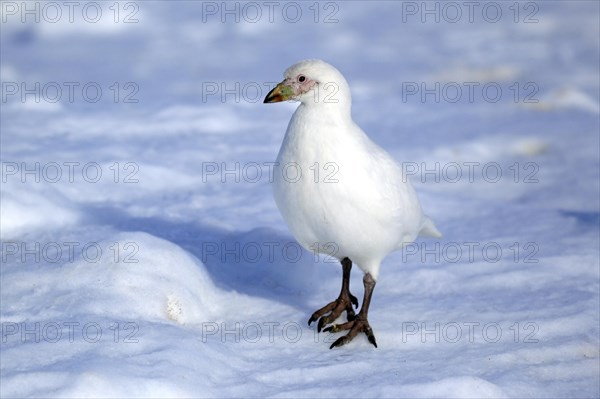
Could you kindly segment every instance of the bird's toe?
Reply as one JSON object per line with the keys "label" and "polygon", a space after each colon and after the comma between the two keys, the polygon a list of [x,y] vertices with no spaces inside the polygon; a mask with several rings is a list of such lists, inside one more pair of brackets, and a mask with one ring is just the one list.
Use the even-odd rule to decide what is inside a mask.
{"label": "bird's toe", "polygon": [[349,329],[350,331],[344,336],[337,339],[330,347],[330,349],[340,346],[344,345],[352,340],[361,332],[365,333],[369,342],[377,348],[376,340],[373,332],[367,320],[362,318],[358,318],[353,321],[349,321],[349,322],[338,325],[333,325],[325,329],[324,331],[333,332],[337,332],[343,330]]}
{"label": "bird's toe", "polygon": [[355,308],[358,308],[359,302],[358,304],[358,299],[353,295],[350,293],[349,292],[349,296],[351,304],[353,304]]}

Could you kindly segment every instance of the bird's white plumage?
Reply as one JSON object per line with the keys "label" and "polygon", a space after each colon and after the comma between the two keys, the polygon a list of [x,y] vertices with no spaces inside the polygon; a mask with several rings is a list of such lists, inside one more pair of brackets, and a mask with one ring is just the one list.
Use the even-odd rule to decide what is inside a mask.
{"label": "bird's white plumage", "polygon": [[419,233],[434,236],[441,236],[434,225],[422,212],[416,193],[398,163],[385,151],[374,143],[351,118],[351,97],[349,87],[341,73],[331,65],[319,60],[307,60],[295,64],[285,72],[286,81],[295,82],[301,74],[315,83],[308,92],[297,94],[295,99],[302,101],[290,120],[277,160],[273,188],[275,201],[283,217],[297,240],[307,249],[327,253],[340,259],[348,257],[364,271],[377,279],[381,261],[390,253],[413,241]]}

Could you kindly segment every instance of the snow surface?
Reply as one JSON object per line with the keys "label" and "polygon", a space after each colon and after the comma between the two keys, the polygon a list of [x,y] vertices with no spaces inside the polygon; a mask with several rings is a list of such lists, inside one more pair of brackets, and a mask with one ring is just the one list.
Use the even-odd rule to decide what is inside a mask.
{"label": "snow surface", "polygon": [[[480,8],[469,23],[467,7],[457,24],[403,13],[404,7],[422,2],[322,2],[317,24],[310,3],[296,3],[304,13],[296,24],[282,18],[280,2],[270,23],[267,5],[257,2],[263,13],[256,24],[208,13],[207,5],[219,9],[221,2],[154,2],[120,3],[119,21],[137,9],[135,24],[114,23],[110,2],[100,2],[104,15],[97,24],[84,21],[78,8],[70,24],[66,5],[58,24],[13,16],[3,1],[0,72],[2,76],[1,131],[1,397],[600,397],[599,146],[599,3],[564,1],[519,3],[519,22],[513,22],[513,2],[498,2],[504,14],[496,24],[482,19]],[[380,348],[374,349],[362,335],[343,348],[327,349],[338,335],[319,334],[305,323],[312,312],[338,295],[342,269],[330,259],[299,251],[271,199],[268,162],[274,161],[294,104],[264,105],[261,100],[290,64],[305,58],[323,58],[343,71],[353,91],[355,121],[409,169],[424,208],[444,234],[443,240],[422,240],[384,261],[369,315]],[[406,95],[411,83],[465,87],[460,102]],[[496,83],[504,95],[498,102],[487,101],[478,89],[470,102],[464,82]],[[37,81],[46,91],[38,103],[33,95],[7,94],[16,84],[34,88]],[[104,93],[98,102],[85,101],[80,88],[93,81]],[[350,289],[362,298],[361,275],[355,267]],[[64,89],[58,102],[47,101],[54,96],[52,81]],[[71,102],[65,82],[78,82]],[[537,21],[523,22],[533,9]],[[497,167],[504,175],[492,182]],[[332,11],[337,22],[324,20]],[[120,91],[115,102],[115,81]]]}

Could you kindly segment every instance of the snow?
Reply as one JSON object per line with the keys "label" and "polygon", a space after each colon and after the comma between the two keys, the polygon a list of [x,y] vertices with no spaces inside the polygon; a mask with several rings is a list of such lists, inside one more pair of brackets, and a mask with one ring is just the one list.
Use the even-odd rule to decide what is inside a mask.
{"label": "snow", "polygon": [[[405,8],[422,2],[380,2],[373,6],[358,2],[322,3],[316,24],[312,3],[298,3],[303,15],[296,24],[283,19],[280,4],[269,21],[268,5],[258,2],[263,15],[255,24],[232,16],[210,15],[206,6],[222,7],[222,2],[120,2],[119,22],[136,10],[134,23],[113,22],[112,2],[100,2],[104,15],[98,23],[85,22],[78,7],[70,24],[67,4],[57,24],[13,14],[7,3],[19,8],[22,2],[3,2],[1,31],[1,285],[0,396],[14,397],[600,397],[600,274],[599,5],[595,2],[520,2],[519,22],[514,23],[513,2],[499,3],[504,15],[497,23],[486,22],[477,8],[471,24],[466,7],[458,23],[412,15]],[[362,335],[343,348],[327,349],[339,335],[318,334],[305,324],[312,312],[338,295],[342,269],[331,259],[300,250],[277,211],[271,195],[270,171],[295,104],[263,105],[262,99],[288,66],[303,58],[323,58],[342,70],[353,91],[353,119],[408,170],[425,209],[445,236],[442,240],[424,239],[384,259],[369,315],[379,348],[375,350]],[[479,90],[485,85],[501,89],[502,97],[494,103]],[[350,288],[361,299],[362,277],[355,267]],[[436,87],[447,96],[410,94],[410,89]],[[465,82],[479,82],[470,100]],[[460,100],[450,101],[457,86],[463,90]],[[50,102],[58,85],[63,91],[57,102]],[[93,103],[94,87],[101,87],[102,97]],[[77,82],[70,102],[68,82]],[[532,11],[537,22],[523,22]]]}

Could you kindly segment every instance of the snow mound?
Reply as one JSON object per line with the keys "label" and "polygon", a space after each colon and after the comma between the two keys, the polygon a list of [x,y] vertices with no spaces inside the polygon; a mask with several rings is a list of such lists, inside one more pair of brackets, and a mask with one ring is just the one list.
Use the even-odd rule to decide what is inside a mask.
{"label": "snow mound", "polygon": [[[96,267],[90,268],[86,262],[77,265],[69,272],[78,278],[75,288],[87,282],[91,284],[96,283],[97,289],[92,291],[91,298],[100,298],[101,302],[92,309],[104,314],[128,314],[133,317],[148,319],[169,319],[184,324],[191,321],[202,320],[219,311],[218,305],[221,301],[222,294],[217,290],[201,262],[173,243],[144,233],[118,235],[114,242],[106,242],[104,246],[115,245],[122,250],[118,257],[115,250],[105,255]],[[104,287],[111,287],[111,297],[103,298],[105,292]]]}
{"label": "snow mound", "polygon": [[21,321],[25,319],[72,318],[80,314],[108,316],[119,319],[173,322],[184,324],[204,320],[219,312],[219,304],[223,302],[223,293],[216,288],[202,263],[177,245],[146,233],[120,233],[100,242],[88,242],[83,251],[74,251],[76,258],[61,265],[48,264],[41,267],[25,267],[23,271],[6,276],[6,280],[14,279],[14,285],[7,281],[2,296],[7,298],[22,294],[23,301],[13,302],[9,312],[5,312],[4,316],[16,313],[21,314],[20,320],[8,317],[12,321]]}

